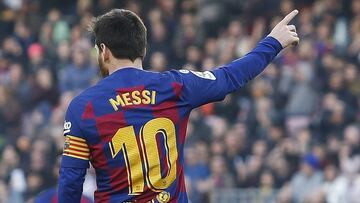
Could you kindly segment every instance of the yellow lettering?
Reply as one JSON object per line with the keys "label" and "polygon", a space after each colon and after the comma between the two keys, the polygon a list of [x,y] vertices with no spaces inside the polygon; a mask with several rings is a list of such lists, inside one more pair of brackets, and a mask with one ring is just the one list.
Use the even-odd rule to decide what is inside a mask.
{"label": "yellow lettering", "polygon": [[134,105],[138,105],[141,104],[141,98],[138,96],[140,96],[140,92],[138,91],[133,91],[131,95],[133,99],[133,103]]}
{"label": "yellow lettering", "polygon": [[116,102],[115,100],[111,98],[110,100],[109,98],[109,101],[115,111],[118,111],[118,106],[121,106],[119,105],[123,106],[125,105],[123,101],[119,95],[116,96]]}
{"label": "yellow lettering", "polygon": [[132,105],[132,104],[131,100],[129,96],[130,96],[130,93],[127,92],[127,93],[122,94],[122,96],[126,106],[131,105]]}
{"label": "yellow lettering", "polygon": [[151,100],[150,95],[151,94],[149,90],[145,90],[143,91],[142,92],[142,98],[143,96],[142,103],[145,104],[150,104]]}
{"label": "yellow lettering", "polygon": [[152,95],[151,104],[155,104],[155,101],[156,91],[152,91]]}

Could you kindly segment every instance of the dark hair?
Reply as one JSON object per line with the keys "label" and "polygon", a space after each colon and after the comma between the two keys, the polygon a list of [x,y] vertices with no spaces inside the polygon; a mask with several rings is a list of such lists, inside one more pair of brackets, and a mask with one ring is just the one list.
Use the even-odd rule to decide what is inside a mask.
{"label": "dark hair", "polygon": [[145,50],[147,42],[146,34],[147,30],[139,16],[138,16],[133,12],[128,10],[122,9],[112,9],[112,10],[96,18],[95,19],[92,24],[90,30],[95,36],[95,43],[101,51],[100,43],[102,43],[109,48],[111,52],[116,58],[121,59],[129,59],[132,61],[139,57],[143,59],[145,55]]}

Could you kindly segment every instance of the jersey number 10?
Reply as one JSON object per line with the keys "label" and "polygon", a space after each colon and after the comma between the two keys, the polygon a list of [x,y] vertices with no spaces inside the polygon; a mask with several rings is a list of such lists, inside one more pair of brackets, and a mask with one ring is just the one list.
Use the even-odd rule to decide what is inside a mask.
{"label": "jersey number 10", "polygon": [[[128,176],[129,188],[129,195],[135,195],[143,192],[144,188],[144,174],[142,168],[142,162],[143,161],[145,168],[145,174],[148,187],[157,192],[165,189],[170,186],[172,182],[176,179],[176,169],[177,171],[176,163],[178,156],[176,141],[176,133],[174,124],[169,118],[156,118],[147,122],[140,130],[140,146],[138,145],[133,126],[129,126],[121,128],[118,130],[109,143],[110,150],[113,158],[122,150],[126,166]],[[160,159],[156,137],[159,133],[163,136],[166,155],[166,162],[168,169],[167,173],[164,178],[161,175],[161,170]],[[143,156],[143,160],[141,160],[140,150],[139,147],[141,148]]]}

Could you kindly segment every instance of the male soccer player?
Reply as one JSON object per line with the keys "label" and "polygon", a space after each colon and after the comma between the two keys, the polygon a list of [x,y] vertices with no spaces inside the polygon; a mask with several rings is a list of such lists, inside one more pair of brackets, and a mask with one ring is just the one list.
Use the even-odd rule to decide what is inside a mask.
{"label": "male soccer player", "polygon": [[191,110],[209,102],[220,101],[228,94],[235,91],[262,72],[265,68],[283,48],[298,43],[299,39],[294,25],[288,25],[292,18],[298,14],[297,9],[290,13],[247,55],[212,71],[198,72],[183,70],[178,71],[174,70],[161,73],[142,70],[142,63],[146,50],[146,29],[140,18],[131,11],[120,9],[115,9],[95,19],[93,26],[93,32],[96,38],[95,45],[98,51],[98,62],[102,74],[105,78],[73,99],[68,108],[65,118],[64,133],[66,137],[60,171],[59,186],[58,194],[60,203],[71,203],[80,201],[84,177],[90,161],[96,171],[97,181],[97,190],[95,194],[95,202],[102,203],[141,202],[180,203],[188,202],[184,182],[184,157],[183,153],[187,122]]}

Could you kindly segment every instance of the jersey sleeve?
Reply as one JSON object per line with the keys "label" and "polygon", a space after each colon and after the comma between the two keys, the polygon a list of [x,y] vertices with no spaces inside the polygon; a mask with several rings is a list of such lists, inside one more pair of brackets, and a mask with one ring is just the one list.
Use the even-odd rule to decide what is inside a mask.
{"label": "jersey sleeve", "polygon": [[79,168],[65,168],[61,167],[59,172],[60,174],[58,184],[58,203],[80,202],[83,190],[83,184],[85,180],[86,170],[87,169]]}
{"label": "jersey sleeve", "polygon": [[61,167],[89,168],[90,151],[88,145],[79,125],[80,113],[76,112],[81,109],[75,102],[71,102],[69,106],[65,116],[64,127],[64,131],[63,133],[65,137],[62,160],[61,163]]}
{"label": "jersey sleeve", "polygon": [[282,49],[281,45],[277,40],[272,37],[267,37],[258,43],[258,45],[253,50],[243,57],[211,71],[199,72],[185,70],[175,71],[174,70],[175,80],[182,84],[182,99],[187,100],[193,109],[197,107],[210,102],[219,101],[223,100],[227,94],[235,91],[245,85],[250,80],[254,78],[262,72],[266,67],[276,56]]}

